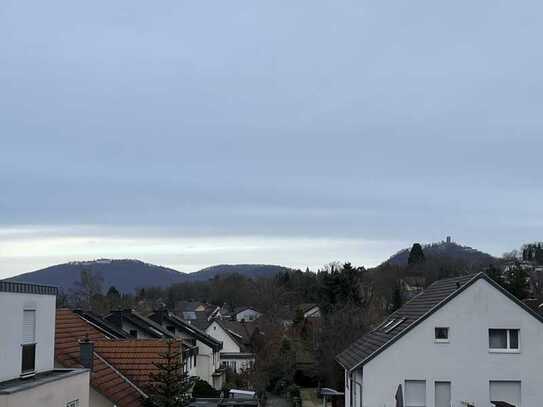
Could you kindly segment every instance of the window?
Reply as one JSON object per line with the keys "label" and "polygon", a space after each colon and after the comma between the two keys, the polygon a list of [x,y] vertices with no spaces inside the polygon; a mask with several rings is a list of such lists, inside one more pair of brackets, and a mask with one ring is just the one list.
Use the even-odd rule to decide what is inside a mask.
{"label": "window", "polygon": [[23,310],[23,331],[22,356],[21,371],[22,375],[26,375],[34,373],[35,369],[36,343],[36,310]]}
{"label": "window", "polygon": [[490,381],[489,384],[490,401],[500,401],[508,403],[517,406],[521,405],[521,381]]}
{"label": "window", "polygon": [[519,329],[489,329],[489,350],[499,352],[519,352]]}
{"label": "window", "polygon": [[426,407],[426,381],[422,380],[405,380],[405,407]]}
{"label": "window", "polygon": [[137,338],[137,330],[130,330],[129,333],[129,335],[135,338]]}
{"label": "window", "polygon": [[175,326],[171,325],[170,325],[166,327],[167,330],[172,333],[175,333]]}
{"label": "window", "polygon": [[230,369],[235,372],[236,370],[237,365],[236,361],[224,361],[223,364],[223,366]]}
{"label": "window", "polygon": [[66,403],[66,407],[78,407],[80,406],[79,399],[77,399]]}
{"label": "window", "polygon": [[435,330],[435,341],[438,342],[449,342],[449,328],[447,327],[436,327]]}

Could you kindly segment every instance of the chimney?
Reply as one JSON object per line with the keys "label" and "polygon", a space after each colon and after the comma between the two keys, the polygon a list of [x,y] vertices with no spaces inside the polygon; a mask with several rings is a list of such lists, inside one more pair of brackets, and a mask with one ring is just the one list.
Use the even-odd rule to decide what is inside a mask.
{"label": "chimney", "polygon": [[446,239],[446,243],[449,244],[452,242],[451,236],[447,236]]}
{"label": "chimney", "polygon": [[87,334],[83,340],[79,341],[80,347],[80,362],[84,368],[89,368],[92,372],[93,366],[94,343],[90,341]]}

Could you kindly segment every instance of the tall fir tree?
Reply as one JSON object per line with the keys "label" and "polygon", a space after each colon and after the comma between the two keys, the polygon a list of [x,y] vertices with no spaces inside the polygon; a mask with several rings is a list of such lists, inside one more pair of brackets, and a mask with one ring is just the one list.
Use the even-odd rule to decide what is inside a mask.
{"label": "tall fir tree", "polygon": [[509,268],[509,269],[506,273],[505,284],[505,288],[512,294],[519,299],[522,300],[528,297],[530,289],[529,279],[529,275],[527,271],[523,269],[521,265],[517,263]]}
{"label": "tall fir tree", "polygon": [[422,247],[419,243],[414,243],[409,253],[408,262],[409,265],[414,264],[419,264],[424,262],[425,258],[424,253]]}
{"label": "tall fir tree", "polygon": [[153,364],[158,368],[158,373],[150,373],[150,384],[147,389],[148,397],[145,401],[145,407],[180,407],[184,405],[188,398],[187,392],[190,388],[191,384],[183,370],[182,354],[181,350],[178,350],[176,341],[172,340],[168,340],[167,345],[167,350],[160,354],[162,361]]}

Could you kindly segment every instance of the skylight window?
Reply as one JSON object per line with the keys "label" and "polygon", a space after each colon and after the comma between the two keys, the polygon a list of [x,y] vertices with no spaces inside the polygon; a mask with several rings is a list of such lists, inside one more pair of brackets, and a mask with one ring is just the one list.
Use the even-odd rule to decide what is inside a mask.
{"label": "skylight window", "polygon": [[392,331],[397,327],[403,323],[406,319],[407,318],[403,318],[398,320],[387,329],[385,329],[386,334],[387,333],[390,333]]}
{"label": "skylight window", "polygon": [[390,326],[396,321],[395,319],[391,319],[382,326],[382,329],[386,329]]}

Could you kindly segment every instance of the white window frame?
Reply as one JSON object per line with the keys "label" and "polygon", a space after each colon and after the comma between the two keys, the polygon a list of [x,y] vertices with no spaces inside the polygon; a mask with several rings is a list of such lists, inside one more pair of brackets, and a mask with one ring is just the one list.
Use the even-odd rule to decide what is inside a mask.
{"label": "white window frame", "polygon": [[[520,328],[488,328],[489,346],[489,353],[520,353],[520,343],[521,339],[520,334]],[[507,344],[505,348],[490,348],[490,330],[502,330],[506,331]],[[511,334],[511,331],[518,331],[518,348],[511,348],[510,338]]]}
{"label": "white window frame", "polygon": [[[450,327],[442,326],[436,326],[434,329],[434,339],[435,343],[449,343],[450,341]],[[445,339],[436,337],[436,329],[446,329],[447,331],[447,338]]]}
{"label": "white window frame", "polygon": [[73,400],[66,403],[66,407],[80,407],[79,399],[75,399],[77,400]]}

